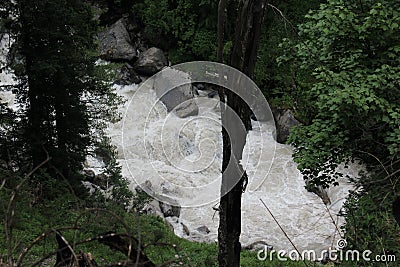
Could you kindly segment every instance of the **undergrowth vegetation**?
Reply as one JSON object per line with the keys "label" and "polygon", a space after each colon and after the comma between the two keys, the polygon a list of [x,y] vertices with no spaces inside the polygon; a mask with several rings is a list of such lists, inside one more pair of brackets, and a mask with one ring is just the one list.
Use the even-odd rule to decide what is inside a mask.
{"label": "undergrowth vegetation", "polygon": [[[35,201],[35,190],[32,190],[29,180],[21,184],[22,179],[15,176],[11,179],[5,179],[0,192],[0,198],[2,223],[0,227],[0,257],[3,263],[8,263],[10,259],[15,263],[20,259],[19,266],[54,266],[55,260],[55,254],[58,248],[55,235],[58,230],[75,251],[90,252],[100,267],[109,264],[126,260],[127,256],[104,245],[97,242],[97,238],[111,232],[130,235],[139,240],[146,254],[157,266],[162,264],[182,266],[217,266],[217,243],[210,244],[193,242],[180,238],[174,234],[173,230],[161,217],[143,214],[138,211],[141,206],[148,201],[146,197],[141,198],[136,204],[129,209],[114,201],[102,202],[92,196],[77,198],[68,188],[68,184],[58,183],[53,185],[59,194],[53,198],[45,201]],[[242,254],[242,266],[283,266],[275,257],[273,261],[258,261],[257,252],[245,251]],[[302,266],[303,264],[287,261],[284,266]],[[17,183],[22,185],[16,191]],[[11,195],[15,195],[13,201]]]}

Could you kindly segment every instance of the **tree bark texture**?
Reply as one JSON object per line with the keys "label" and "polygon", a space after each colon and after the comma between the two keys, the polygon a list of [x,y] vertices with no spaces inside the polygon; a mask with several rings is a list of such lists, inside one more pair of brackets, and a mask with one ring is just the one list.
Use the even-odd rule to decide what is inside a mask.
{"label": "tree bark texture", "polygon": [[[221,101],[221,119],[223,126],[222,132],[223,140],[223,152],[222,175],[221,197],[219,210],[220,220],[218,232],[218,261],[220,267],[240,267],[240,257],[241,245],[239,241],[241,230],[241,198],[247,183],[247,175],[240,163],[242,156],[243,149],[245,145],[247,133],[251,128],[251,121],[250,119],[251,111],[248,105],[237,95],[230,90],[220,90]],[[239,19],[235,29],[234,44],[231,52],[230,65],[235,68],[241,71],[251,78],[254,71],[258,46],[261,34],[261,28],[267,3],[267,0],[245,0],[239,2]],[[226,112],[228,105],[240,118],[245,130],[237,130],[232,123],[230,112]],[[232,159],[235,162],[233,170],[229,163]],[[223,38],[220,26],[218,36]],[[226,188],[231,188],[228,193],[224,194]],[[232,181],[239,181],[231,187]],[[225,105],[222,104],[226,101]]]}

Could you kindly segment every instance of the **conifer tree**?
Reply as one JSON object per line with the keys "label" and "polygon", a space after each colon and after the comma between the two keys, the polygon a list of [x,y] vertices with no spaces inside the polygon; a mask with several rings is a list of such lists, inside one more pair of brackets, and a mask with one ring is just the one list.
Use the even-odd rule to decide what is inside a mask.
{"label": "conifer tree", "polygon": [[97,44],[95,38],[97,30],[97,23],[93,18],[90,7],[78,0],[74,1],[60,0],[16,0],[18,11],[17,21],[19,26],[17,34],[16,46],[24,61],[24,73],[18,77],[24,86],[16,92],[19,100],[25,107],[21,125],[28,153],[34,166],[38,165],[48,157],[52,157],[45,169],[47,173],[54,176],[65,176],[73,185],[78,185],[79,177],[88,149],[94,145],[105,121],[114,119],[115,96],[110,90],[110,86],[103,80],[104,74],[95,63],[97,56]]}

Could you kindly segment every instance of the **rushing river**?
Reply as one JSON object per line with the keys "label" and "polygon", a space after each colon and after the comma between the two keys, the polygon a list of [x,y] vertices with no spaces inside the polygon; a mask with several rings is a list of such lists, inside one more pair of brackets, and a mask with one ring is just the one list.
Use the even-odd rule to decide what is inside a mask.
{"label": "rushing river", "polygon": [[[116,91],[128,101],[120,109],[124,116],[123,120],[109,127],[109,132],[113,143],[118,149],[123,175],[132,181],[132,190],[136,185],[150,181],[152,189],[160,195],[166,194],[179,202],[182,207],[180,218],[167,218],[174,227],[176,234],[191,240],[213,242],[217,239],[218,215],[213,207],[217,206],[221,179],[222,145],[219,104],[217,99],[209,98],[203,93],[196,97],[196,102],[199,108],[199,115],[181,119],[172,112],[167,112],[165,107],[158,99],[153,89],[141,90],[137,84],[129,86],[115,86]],[[244,246],[259,241],[264,241],[276,249],[293,250],[292,245],[259,199],[264,201],[287,235],[300,251],[313,249],[318,252],[335,244],[340,237],[339,228],[344,221],[338,214],[351,186],[344,180],[340,181],[340,186],[327,190],[332,203],[327,207],[318,196],[305,190],[305,183],[292,158],[292,150],[290,146],[277,143],[272,136],[275,127],[268,123],[253,122],[253,129],[248,135],[242,161],[249,176],[250,184],[242,199],[242,228],[241,241]],[[14,95],[9,92],[0,92],[1,101],[16,109]],[[13,78],[5,69],[0,75],[0,85],[13,84]],[[343,169],[343,173],[356,177],[359,167],[354,166],[348,169]],[[1,57],[4,60],[8,38],[2,38]],[[195,229],[205,225],[211,230],[209,234],[201,233]],[[190,234],[183,230],[183,225],[188,227]]]}
{"label": "rushing river", "polygon": [[[123,120],[109,128],[113,143],[117,146],[124,176],[130,178],[136,184],[143,184],[150,180],[152,190],[161,195],[166,195],[175,199],[183,206],[179,219],[168,217],[169,222],[174,226],[175,234],[191,240],[213,242],[217,239],[218,215],[213,208],[217,206],[221,180],[222,143],[219,104],[217,99],[209,98],[205,94],[197,96],[196,101],[200,111],[198,115],[180,119],[172,112],[168,113],[165,107],[158,99],[153,89],[142,89],[137,85],[116,87],[117,92],[128,100],[121,110],[125,115]],[[278,144],[273,137],[274,126],[268,123],[253,122],[253,129],[248,135],[242,161],[249,176],[250,184],[242,199],[242,228],[241,241],[244,246],[262,240],[277,249],[293,250],[293,247],[286,236],[261,202],[263,200],[287,235],[299,250],[313,249],[317,252],[336,244],[341,234],[338,230],[344,218],[337,216],[351,187],[345,180],[340,181],[340,186],[329,189],[328,193],[332,204],[327,207],[318,196],[305,190],[305,183],[292,158],[292,148],[288,145]],[[341,170],[354,178],[357,174],[357,167]],[[206,225],[210,230],[209,234],[201,233],[195,229]],[[189,229],[189,237],[183,225]]]}

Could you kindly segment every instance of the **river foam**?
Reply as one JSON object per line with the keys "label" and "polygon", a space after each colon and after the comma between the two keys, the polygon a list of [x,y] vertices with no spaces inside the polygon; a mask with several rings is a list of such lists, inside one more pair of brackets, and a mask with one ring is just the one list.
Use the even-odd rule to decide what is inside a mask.
{"label": "river foam", "polygon": [[[188,239],[196,241],[215,242],[217,238],[218,214],[213,207],[217,206],[221,180],[222,142],[218,100],[200,96],[195,99],[199,109],[199,115],[186,118],[178,118],[172,111],[169,114],[152,89],[140,90],[138,85],[121,87],[116,85],[117,92],[128,100],[120,110],[126,114],[124,120],[110,127],[113,144],[117,146],[124,175],[132,181],[132,187],[150,181],[154,191],[161,195],[165,193],[178,201],[183,206],[179,218],[166,218],[174,227],[176,234]],[[340,182],[340,186],[327,190],[332,204],[326,206],[318,196],[305,190],[305,183],[292,158],[292,147],[277,143],[273,137],[274,126],[266,123],[252,121],[253,130],[249,132],[243,156],[242,162],[249,176],[250,184],[242,199],[242,226],[241,243],[245,246],[261,240],[278,249],[290,250],[294,248],[278,225],[282,227],[286,234],[300,251],[314,249],[317,253],[335,244],[340,237],[339,227],[344,221],[338,214],[348,193],[352,186],[343,178]],[[343,168],[343,172],[353,177],[357,175],[358,166],[347,169]],[[195,229],[206,225],[210,230],[209,234],[201,233]],[[260,199],[264,201],[275,219],[271,215],[263,205]],[[183,228],[182,223],[189,229],[189,237]]]}

